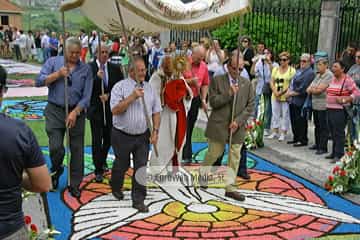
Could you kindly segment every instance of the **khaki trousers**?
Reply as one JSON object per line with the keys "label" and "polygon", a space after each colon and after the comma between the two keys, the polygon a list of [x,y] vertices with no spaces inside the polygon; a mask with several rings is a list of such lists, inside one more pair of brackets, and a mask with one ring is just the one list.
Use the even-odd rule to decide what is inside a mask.
{"label": "khaki trousers", "polygon": [[[237,174],[240,162],[240,155],[242,144],[232,144],[230,152],[231,156],[231,161],[228,162],[228,171],[226,171],[226,177],[225,175],[226,184],[225,188],[226,192],[233,192],[237,190],[236,182]],[[222,143],[209,139],[208,140],[208,151],[200,169],[200,176],[206,176],[210,173],[210,169],[220,156],[223,154],[226,144]]]}

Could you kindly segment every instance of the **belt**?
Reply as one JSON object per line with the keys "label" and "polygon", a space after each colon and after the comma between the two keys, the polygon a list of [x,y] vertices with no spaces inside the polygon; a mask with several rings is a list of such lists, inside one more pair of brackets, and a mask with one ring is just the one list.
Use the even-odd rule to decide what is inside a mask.
{"label": "belt", "polygon": [[114,127],[113,128],[114,130],[120,132],[122,134],[127,135],[125,136],[135,137],[142,136],[148,133],[148,131],[147,129],[144,133],[138,134],[130,134]]}
{"label": "belt", "polygon": [[[48,102],[48,103],[57,108],[59,108],[63,110],[65,110],[65,106],[63,106],[50,102]],[[76,108],[76,104],[75,106],[69,106],[69,112],[74,109]]]}

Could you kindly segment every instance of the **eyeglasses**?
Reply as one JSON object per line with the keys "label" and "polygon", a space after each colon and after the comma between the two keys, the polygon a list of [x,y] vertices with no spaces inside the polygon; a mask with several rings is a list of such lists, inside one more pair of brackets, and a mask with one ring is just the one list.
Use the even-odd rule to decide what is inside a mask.
{"label": "eyeglasses", "polygon": [[286,58],[281,58],[280,60],[281,62],[285,62],[289,60]]}

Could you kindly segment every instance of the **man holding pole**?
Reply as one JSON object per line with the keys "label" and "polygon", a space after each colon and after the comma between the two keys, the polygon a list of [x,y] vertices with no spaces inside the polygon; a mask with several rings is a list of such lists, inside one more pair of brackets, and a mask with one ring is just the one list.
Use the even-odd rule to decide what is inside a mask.
{"label": "man holding pole", "polygon": [[[245,197],[237,192],[237,188],[235,184],[240,161],[240,151],[243,144],[246,132],[245,127],[247,120],[254,111],[255,102],[255,98],[251,83],[246,79],[242,77],[238,77],[238,71],[240,60],[238,54],[233,53],[227,65],[228,72],[222,75],[217,76],[210,82],[209,95],[209,101],[213,110],[209,118],[205,135],[208,139],[208,151],[200,169],[200,180],[205,179],[208,175],[212,165],[216,162],[217,158],[223,153],[227,142],[230,146],[228,168],[226,180],[225,196],[240,201],[244,201]],[[200,181],[201,188],[207,188],[207,182],[205,181]]]}
{"label": "man holding pole", "polygon": [[[73,197],[80,197],[80,191],[79,186],[83,178],[84,160],[84,143],[85,121],[85,115],[84,110],[89,107],[93,84],[93,80],[90,66],[80,61],[81,42],[75,38],[71,37],[66,40],[65,49],[65,57],[61,56],[53,57],[47,60],[43,66],[39,75],[36,80],[36,87],[47,86],[49,90],[48,97],[48,103],[45,110],[46,130],[49,140],[49,148],[52,165],[52,179],[53,189],[58,188],[59,179],[64,170],[62,165],[65,153],[64,144],[64,136],[66,131],[69,130],[69,142],[66,144],[70,146],[71,157],[68,161],[68,167],[70,170],[70,178],[68,183],[69,191]],[[68,103],[69,115],[66,114],[66,103]],[[68,88],[64,89],[66,80]],[[70,96],[66,100],[64,96]]]}
{"label": "man holding pole", "polygon": [[[146,186],[139,183],[135,177],[140,169],[141,178],[146,178],[146,171],[143,171],[146,167],[148,159],[149,149],[149,143],[156,145],[158,138],[158,134],[160,123],[160,118],[161,106],[159,97],[157,97],[155,92],[151,87],[149,83],[144,82],[146,74],[146,69],[144,61],[142,57],[133,57],[129,67],[129,78],[118,82],[111,91],[110,105],[113,116],[112,144],[115,154],[115,160],[113,164],[111,182],[112,193],[114,197],[120,200],[124,198],[122,191],[124,180],[124,176],[130,165],[130,153],[133,157],[133,163],[132,190],[131,195],[133,203],[133,207],[140,212],[148,212],[148,208],[144,203],[146,195]],[[150,117],[152,118],[153,126],[152,132],[150,132],[148,122]]]}
{"label": "man holding pole", "polygon": [[119,65],[116,65],[108,62],[110,48],[104,44],[100,44],[100,50],[98,45],[96,49],[97,59],[90,63],[92,74],[94,80],[90,105],[87,114],[88,119],[90,120],[90,124],[92,136],[92,153],[95,170],[96,182],[103,182],[103,175],[106,164],[107,155],[110,148],[111,142],[112,116],[110,108],[110,92],[114,85],[119,81],[123,79],[123,75]]}

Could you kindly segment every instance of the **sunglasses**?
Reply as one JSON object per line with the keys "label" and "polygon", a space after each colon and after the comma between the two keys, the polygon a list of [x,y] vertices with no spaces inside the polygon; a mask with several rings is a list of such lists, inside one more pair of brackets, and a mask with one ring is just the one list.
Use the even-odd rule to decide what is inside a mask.
{"label": "sunglasses", "polygon": [[244,40],[241,42],[245,43],[248,43],[248,40]]}
{"label": "sunglasses", "polygon": [[300,62],[305,63],[308,61],[306,60],[300,60]]}
{"label": "sunglasses", "polygon": [[281,58],[280,61],[285,62],[289,60],[286,58]]}

